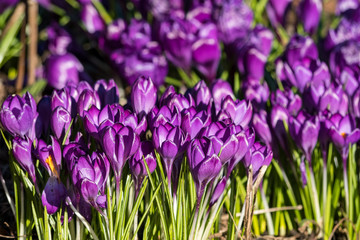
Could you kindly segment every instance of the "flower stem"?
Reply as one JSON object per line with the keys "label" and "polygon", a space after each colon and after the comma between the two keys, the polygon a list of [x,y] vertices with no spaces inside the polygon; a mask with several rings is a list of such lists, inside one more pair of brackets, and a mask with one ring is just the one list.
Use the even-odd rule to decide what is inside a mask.
{"label": "flower stem", "polygon": [[[268,231],[269,235],[274,235],[274,225],[272,220],[271,213],[268,211],[266,211],[265,215],[267,223]],[[265,210],[268,210],[269,208],[269,207],[264,190],[262,186],[260,186],[260,191],[262,200],[264,207]]]}
{"label": "flower stem", "polygon": [[321,226],[322,226],[322,220],[320,210],[319,201],[318,192],[317,194],[315,179],[313,170],[311,165],[309,162],[310,178],[311,189],[314,199],[314,205],[313,205],[315,209],[315,218],[317,223]]}
{"label": "flower stem", "polygon": [[24,212],[25,214],[24,203],[24,192],[23,185],[21,182],[20,187],[20,205],[21,203],[20,212],[20,226],[19,239],[21,240],[25,240],[25,219]]}

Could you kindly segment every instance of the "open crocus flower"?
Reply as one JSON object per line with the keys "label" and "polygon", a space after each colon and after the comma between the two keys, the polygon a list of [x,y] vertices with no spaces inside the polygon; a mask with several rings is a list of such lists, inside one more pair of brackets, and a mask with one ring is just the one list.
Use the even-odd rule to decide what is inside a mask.
{"label": "open crocus flower", "polygon": [[349,144],[353,144],[360,140],[360,129],[356,128],[355,122],[353,118],[349,115],[344,116],[344,117],[339,114],[334,114],[330,119],[331,123],[333,124],[330,129],[329,131],[329,135],[331,139],[341,154],[344,162],[346,162],[348,155],[348,150]]}
{"label": "open crocus flower", "polygon": [[239,99],[235,101],[229,96],[223,100],[221,107],[221,110],[218,116],[218,120],[223,120],[229,118],[232,120],[235,125],[239,125],[243,127],[246,127],[249,123],[252,117],[252,105],[248,102],[244,100],[239,100]]}
{"label": "open crocus flower", "polygon": [[32,152],[32,141],[27,137],[23,138],[16,136],[13,140],[13,147],[12,151],[15,158],[22,168],[26,170],[29,174],[34,184],[36,185],[36,175],[34,163],[31,152]]}
{"label": "open crocus flower", "polygon": [[181,124],[181,115],[179,112],[178,108],[176,108],[170,109],[167,105],[163,105],[159,110],[156,106],[150,113],[149,116],[149,121],[150,129],[152,129],[159,126],[159,125],[163,125],[167,123],[169,123],[175,126],[180,126]]}
{"label": "open crocus flower", "polygon": [[311,116],[302,111],[301,110],[297,117],[289,117],[289,130],[291,135],[295,142],[303,151],[305,155],[307,160],[311,162],[311,156],[317,142],[320,128],[319,120],[317,116]]}
{"label": "open crocus flower", "polygon": [[40,162],[45,168],[48,172],[50,176],[42,193],[41,197],[43,205],[46,206],[48,214],[51,214],[55,213],[61,205],[64,200],[66,196],[66,189],[60,179],[61,159],[62,161],[60,144],[58,142],[55,138],[51,136],[52,145],[48,145],[41,139],[39,140],[37,148],[37,152]]}
{"label": "open crocus flower", "polygon": [[211,121],[210,114],[206,111],[204,110],[197,112],[195,108],[191,107],[191,108],[184,110],[182,114],[181,124],[181,128],[185,131],[184,132],[189,134],[191,138],[191,139],[195,138],[198,133],[202,128],[207,126],[209,125]]}
{"label": "open crocus flower", "polygon": [[147,123],[146,116],[141,117],[134,113],[129,110],[124,110],[124,117],[122,122],[121,122],[124,126],[128,126],[132,128],[135,132],[137,134],[140,136],[142,136],[145,132],[147,129]]}
{"label": "open crocus flower", "polygon": [[32,135],[32,131],[34,127],[35,120],[37,116],[36,105],[34,98],[27,92],[23,97],[16,95],[12,95],[7,98],[4,102],[1,108],[0,113],[0,118],[2,126],[11,134],[16,136],[17,135],[23,137],[26,135],[28,136]]}
{"label": "open crocus flower", "polygon": [[96,139],[100,140],[100,135],[98,134],[102,131],[101,130],[108,126],[112,125],[114,120],[113,113],[111,107],[108,105],[101,110],[101,111],[94,105],[92,105],[89,110],[84,112],[84,126],[87,132]]}
{"label": "open crocus flower", "polygon": [[182,154],[183,154],[185,150],[190,139],[189,135],[184,133],[182,129],[178,126],[174,126],[168,123],[162,125],[162,124],[157,127],[153,129],[153,142],[154,146],[157,151],[161,155],[166,171],[168,179],[168,184],[170,188],[171,185],[171,176],[174,160]]}

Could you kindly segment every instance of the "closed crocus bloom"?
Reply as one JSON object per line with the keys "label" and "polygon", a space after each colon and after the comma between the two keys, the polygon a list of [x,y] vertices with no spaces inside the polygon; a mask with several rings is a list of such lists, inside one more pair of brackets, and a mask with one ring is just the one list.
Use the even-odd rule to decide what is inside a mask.
{"label": "closed crocus bloom", "polygon": [[271,97],[271,101],[274,106],[277,105],[281,106],[287,110],[288,110],[289,114],[296,116],[301,108],[302,106],[302,100],[300,96],[296,94],[295,95],[291,89],[283,91],[277,89],[275,93],[272,93]]}
{"label": "closed crocus bloom", "polygon": [[34,184],[36,184],[36,175],[34,163],[31,152],[32,152],[32,141],[27,137],[23,138],[19,137],[15,137],[13,140],[13,147],[12,151],[15,158],[22,168],[26,170],[29,174]]}
{"label": "closed crocus bloom", "polygon": [[120,125],[122,124],[116,124],[112,127],[107,127],[104,131],[102,140],[102,144],[104,151],[110,162],[112,168],[115,174],[117,184],[119,184],[121,176],[122,170],[127,160],[138,150],[140,143],[139,136],[134,132],[132,128],[125,126]]}
{"label": "closed crocus bloom", "polygon": [[353,144],[360,140],[360,129],[356,128],[356,125],[354,119],[349,115],[344,116],[344,117],[339,114],[334,114],[330,119],[332,125],[329,131],[329,135],[334,144],[338,149],[342,156],[344,162],[346,162],[346,160],[348,156],[348,150],[349,144]]}
{"label": "closed crocus bloom", "polygon": [[264,110],[260,110],[260,112],[258,113],[254,113],[253,119],[252,120],[252,124],[256,132],[260,137],[263,142],[269,147],[272,142],[272,136],[270,128],[268,124],[268,119],[267,112]]}
{"label": "closed crocus bloom", "polygon": [[102,107],[119,102],[119,91],[117,86],[114,80],[112,79],[111,78],[108,82],[102,79],[95,82],[94,90],[98,93]]}
{"label": "closed crocus bloom", "polygon": [[230,126],[223,128],[216,132],[217,133],[213,136],[209,138],[213,140],[213,146],[216,152],[219,152],[219,157],[222,164],[224,164],[231,160],[238,151],[239,143],[240,138],[239,140],[237,133],[236,135],[236,128],[234,125],[230,125]]}
{"label": "closed crocus bloom", "polygon": [[251,164],[253,170],[253,174],[255,177],[262,166],[268,166],[271,162],[273,155],[272,151],[269,147],[265,146],[258,142],[256,142],[250,149],[248,153],[245,156],[244,160],[244,164],[246,168],[249,168]]}
{"label": "closed crocus bloom", "polygon": [[32,129],[34,126],[34,121],[37,116],[36,105],[35,101],[32,96],[28,93],[26,93],[23,98],[17,95],[8,96],[4,102],[0,111],[0,118],[2,126],[12,135],[18,135],[22,137],[26,135],[31,135]]}
{"label": "closed crocus bloom", "polygon": [[67,53],[70,46],[72,42],[72,39],[69,33],[57,23],[53,21],[47,29],[48,43],[48,47],[51,53],[61,55]]}
{"label": "closed crocus bloom", "polygon": [[65,161],[68,171],[71,172],[73,168],[74,168],[76,164],[82,156],[86,156],[88,150],[83,145],[78,142],[71,142],[64,147],[63,153],[63,157]]}
{"label": "closed crocus bloom", "polygon": [[211,91],[211,94],[214,101],[216,112],[217,113],[220,111],[221,107],[221,103],[225,97],[229,96],[233,98],[234,98],[234,94],[230,84],[229,82],[219,79],[212,83],[210,87]]}
{"label": "closed crocus bloom", "polygon": [[65,109],[69,112],[72,113],[72,108],[73,108],[72,104],[72,100],[70,94],[64,89],[60,90],[54,90],[51,99],[51,109],[52,111],[56,109],[59,106],[63,107]]}
{"label": "closed crocus bloom", "polygon": [[352,102],[352,108],[353,114],[355,117],[360,118],[360,89],[358,89],[354,95]]}
{"label": "closed crocus bloom", "polygon": [[311,162],[311,156],[317,142],[320,128],[319,120],[317,116],[311,116],[302,111],[301,110],[297,117],[289,117],[289,130],[291,135],[295,142],[303,151],[307,160]]}
{"label": "closed crocus bloom", "polygon": [[219,157],[218,156],[218,152],[215,152],[212,141],[209,138],[203,137],[199,139],[194,139],[190,144],[187,153],[190,171],[194,180],[197,195],[197,199],[198,205],[201,200],[204,190],[208,183],[212,181],[219,173],[221,169],[222,165]]}
{"label": "closed crocus bloom", "polygon": [[46,208],[47,212],[51,215],[53,214],[60,208],[64,201],[66,196],[66,189],[62,182],[60,182],[58,178],[54,176],[50,176],[50,177],[47,182],[41,196],[42,204],[47,207]]}
{"label": "closed crocus bloom", "polygon": [[126,48],[130,48],[134,50],[139,50],[143,48],[147,43],[151,41],[151,28],[148,22],[147,22],[143,20],[138,20],[134,18],[133,18],[123,33],[121,37],[121,42]]}
{"label": "closed crocus bloom", "polygon": [[299,5],[298,12],[299,16],[302,21],[303,22],[305,31],[310,33],[310,34],[314,33],[317,28],[318,25],[320,20],[322,9],[322,0],[302,0]]}
{"label": "closed crocus bloom", "polygon": [[270,92],[269,94],[269,89],[267,83],[265,82],[261,84],[256,81],[249,81],[244,83],[242,87],[244,92],[245,99],[249,100],[256,110],[257,109],[264,109],[269,98]]}
{"label": "closed crocus bloom", "polygon": [[129,167],[135,178],[140,178],[140,179],[146,176],[147,176],[147,171],[144,162],[144,158],[148,166],[150,173],[152,173],[155,169],[157,165],[156,163],[156,159],[152,142],[148,141],[144,141],[140,143],[140,147],[129,161]]}
{"label": "closed crocus bloom", "polygon": [[67,132],[68,132],[67,138],[64,142],[68,143],[71,133],[71,129],[69,129],[72,120],[71,115],[66,109],[60,106],[59,105],[52,113],[50,122],[52,131],[58,140],[62,142],[64,139]]}
{"label": "closed crocus bloom", "polygon": [[217,27],[219,32],[219,36],[220,40],[226,44],[231,44],[237,39],[241,39],[246,36],[251,26],[253,19],[253,14],[250,8],[243,1],[239,0],[231,0],[229,1],[224,1],[221,5],[217,14],[216,15],[217,23]]}
{"label": "closed crocus bloom", "polygon": [[181,128],[177,126],[173,126],[167,122],[165,125],[160,125],[153,130],[153,143],[155,148],[162,158],[164,163],[168,179],[168,184],[170,188],[171,182],[171,176],[174,160],[182,154],[183,154],[185,150],[190,139],[188,135],[183,132]]}
{"label": "closed crocus bloom", "polygon": [[97,107],[99,110],[101,107],[101,105],[100,100],[98,95],[95,91],[87,90],[87,89],[83,91],[79,97],[77,105],[78,114],[82,117],[84,116],[84,112],[86,111],[93,105]]}
{"label": "closed crocus bloom", "polygon": [[[290,117],[289,113],[287,109],[280,105],[277,105],[272,108],[270,118],[270,122],[271,126],[280,145],[284,150],[288,149],[288,145],[287,132],[283,123],[288,124],[289,118]],[[296,116],[297,114],[293,115]]]}
{"label": "closed crocus bloom", "polygon": [[76,85],[80,80],[79,73],[83,71],[83,66],[75,56],[68,53],[63,55],[53,55],[48,58],[46,62],[45,68],[45,72],[48,83],[50,86],[56,89],[61,89],[65,87],[68,82],[74,82]]}
{"label": "closed crocus bloom", "polygon": [[165,95],[165,93],[160,99],[160,106],[167,106],[172,110],[174,110],[176,107],[178,111],[181,112],[185,109],[187,109],[193,106],[194,108],[195,106],[195,102],[191,95],[192,94],[186,94],[184,97],[184,95],[173,92],[171,93]]}
{"label": "closed crocus bloom", "polygon": [[205,76],[208,81],[212,82],[216,77],[217,70],[221,55],[221,51],[219,42],[216,35],[216,26],[211,23],[207,23],[209,24],[204,24],[198,34],[197,39],[192,45],[192,58],[198,70]]}
{"label": "closed crocus bloom", "polygon": [[207,111],[204,110],[197,112],[195,108],[191,106],[191,108],[184,110],[182,114],[181,124],[181,128],[185,131],[184,132],[189,134],[191,139],[194,139],[202,128],[207,126],[210,124],[211,120],[210,116]]}
{"label": "closed crocus bloom", "polygon": [[167,58],[176,66],[182,68],[185,72],[189,72],[191,68],[191,64],[192,56],[191,47],[193,40],[194,36],[191,32],[191,27],[189,22],[185,20],[184,12],[180,10],[173,12],[168,20],[162,21],[160,27],[159,32],[159,36],[165,51]]}
{"label": "closed crocus bloom", "polygon": [[150,77],[146,77],[142,76],[137,79],[137,81],[133,84],[132,88],[131,97],[131,103],[134,110],[137,114],[141,117],[148,114],[154,107],[157,99],[157,90],[154,85]]}
{"label": "closed crocus bloom", "polygon": [[236,49],[237,49],[237,64],[240,72],[244,74],[249,78],[260,80],[264,75],[264,70],[266,61],[271,49],[272,44],[273,36],[272,32],[268,29],[260,25],[256,25],[254,29],[250,32],[245,41],[238,41]]}
{"label": "closed crocus bloom", "polygon": [[107,158],[104,152],[96,151],[92,153],[91,158],[92,163],[95,174],[95,178],[94,181],[102,194],[105,194],[106,183],[108,179],[110,172],[110,163]]}
{"label": "closed crocus bloom", "polygon": [[87,31],[91,34],[98,34],[104,31],[105,29],[105,24],[102,18],[94,6],[90,3],[83,6],[82,5],[81,14],[81,19],[84,24]]}
{"label": "closed crocus bloom", "polygon": [[241,125],[242,127],[246,127],[249,123],[252,117],[252,105],[244,100],[239,100],[239,99],[235,101],[229,96],[224,99],[222,103],[221,108],[222,109],[218,116],[219,120],[229,118],[233,121],[235,125]]}
{"label": "closed crocus bloom", "polygon": [[272,25],[275,27],[280,24],[280,25],[284,25],[285,21],[286,14],[289,9],[290,9],[291,1],[292,0],[269,0],[266,6],[266,9],[268,17]]}

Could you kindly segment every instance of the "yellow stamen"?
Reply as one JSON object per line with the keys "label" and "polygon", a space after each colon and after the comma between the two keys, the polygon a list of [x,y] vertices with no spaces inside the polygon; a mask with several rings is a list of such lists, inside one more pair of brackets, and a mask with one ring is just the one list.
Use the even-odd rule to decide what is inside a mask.
{"label": "yellow stamen", "polygon": [[342,132],[341,135],[343,138],[346,138],[347,134],[344,132]]}
{"label": "yellow stamen", "polygon": [[54,167],[57,165],[55,165],[53,160],[51,156],[50,154],[46,160],[46,162],[49,166],[52,173],[59,179],[59,175],[56,168]]}

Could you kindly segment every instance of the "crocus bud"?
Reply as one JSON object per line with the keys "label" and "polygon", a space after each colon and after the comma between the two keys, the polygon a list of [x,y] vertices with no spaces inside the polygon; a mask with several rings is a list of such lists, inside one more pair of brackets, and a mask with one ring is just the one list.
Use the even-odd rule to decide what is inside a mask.
{"label": "crocus bud", "polygon": [[60,106],[59,106],[52,112],[51,119],[50,124],[51,122],[51,128],[54,134],[58,140],[62,142],[68,130],[70,131],[69,132],[65,141],[67,143],[68,143],[71,133],[71,129],[69,130],[69,128],[72,120],[71,115],[67,110]]}
{"label": "crocus bud", "polygon": [[69,33],[57,23],[53,21],[47,29],[48,43],[48,47],[51,53],[54,54],[62,55],[67,53],[69,48],[72,41],[72,39]]}
{"label": "crocus bud", "polygon": [[280,25],[284,25],[286,14],[289,9],[290,9],[291,1],[292,0],[269,0],[266,6],[266,9],[268,17],[272,25],[275,27],[280,24]]}
{"label": "crocus bud", "polygon": [[113,115],[112,111],[109,105],[105,106],[101,111],[94,105],[92,105],[89,110],[84,112],[84,126],[87,132],[96,139],[100,140],[101,134],[99,135],[102,129],[103,129],[107,126],[113,125],[114,118]]}
{"label": "crocus bud", "polygon": [[320,129],[319,120],[317,116],[313,117],[308,115],[302,111],[295,117],[290,116],[289,123],[289,130],[291,135],[295,142],[303,151],[308,161],[311,161],[311,156],[317,142],[318,138],[319,131]]}
{"label": "crocus bud", "polygon": [[189,146],[187,153],[190,171],[194,180],[196,188],[197,198],[198,203],[200,202],[206,186],[211,181],[218,175],[221,169],[222,165],[219,157],[218,156],[218,152],[215,152],[212,141],[205,137],[200,138],[202,139],[194,139]]}
{"label": "crocus bud", "polygon": [[132,173],[135,178],[140,180],[140,182],[143,177],[147,176],[147,172],[144,161],[145,160],[148,166],[150,173],[152,173],[155,169],[157,165],[154,151],[154,147],[152,143],[149,141],[143,141],[145,142],[141,142],[140,147],[129,161],[129,166]]}
{"label": "crocus bud", "polygon": [[209,104],[211,99],[211,95],[210,90],[206,84],[205,81],[202,80],[196,84],[192,89],[189,89],[187,93],[191,95],[193,98],[198,109],[206,109]]}
{"label": "crocus bud", "polygon": [[36,184],[36,175],[34,163],[31,152],[32,150],[32,141],[27,137],[23,138],[19,137],[15,137],[13,140],[13,147],[12,151],[15,158],[22,168],[26,170],[29,174],[34,184]]}
{"label": "crocus bud", "polygon": [[96,81],[94,88],[94,90],[98,93],[100,100],[102,108],[103,107],[110,104],[119,103],[119,91],[117,86],[114,80],[112,79],[111,79],[107,82],[104,80],[100,80]]}
{"label": "crocus bud", "polygon": [[163,160],[165,167],[168,179],[168,183],[170,187],[171,181],[171,176],[173,164],[175,159],[182,154],[185,150],[189,141],[189,136],[182,131],[180,127],[175,127],[168,123],[164,125],[160,125],[153,130],[153,142],[154,146],[161,156]]}
{"label": "crocus bud", "polygon": [[4,102],[0,111],[0,118],[2,126],[12,135],[18,135],[22,137],[30,134],[32,130],[35,117],[37,117],[36,106],[35,100],[33,98],[28,92],[23,98],[17,95],[12,95],[7,98]]}
{"label": "crocus bud", "polygon": [[318,25],[320,20],[322,9],[322,0],[302,0],[300,3],[298,11],[299,16],[302,21],[303,22],[305,31],[310,33],[310,34],[314,33],[317,28]]}
{"label": "crocus bud", "polygon": [[268,120],[267,113],[265,110],[261,110],[259,113],[255,113],[252,120],[252,124],[256,132],[264,142],[269,147],[272,142],[272,135],[268,124]]}
{"label": "crocus bud", "polygon": [[61,205],[63,202],[66,196],[66,189],[62,182],[58,181],[60,180],[54,176],[51,176],[48,180],[43,191],[41,196],[42,204],[46,207],[47,211],[50,215],[55,213]]}
{"label": "crocus bud", "polygon": [[97,34],[105,30],[105,24],[102,18],[94,6],[90,3],[83,6],[81,12],[81,19],[84,24],[87,31],[91,34]]}
{"label": "crocus bud", "polygon": [[100,100],[98,94],[94,91],[89,90],[85,89],[81,94],[79,98],[77,106],[78,114],[82,117],[84,116],[84,112],[88,110],[92,105],[95,105],[99,110],[101,107],[101,105]]}
{"label": "crocus bud", "polygon": [[227,82],[223,80],[220,79],[213,82],[210,87],[211,91],[212,99],[213,97],[216,111],[217,114],[220,111],[221,107],[221,103],[225,97],[229,96],[233,98],[234,98],[234,94],[230,84]]}
{"label": "crocus bud", "polygon": [[103,149],[109,160],[112,168],[114,172],[117,183],[121,182],[120,181],[122,170],[127,160],[138,150],[140,143],[139,137],[130,127],[119,125],[115,125],[112,127],[107,127],[104,131],[102,142]]}
{"label": "crocus bud", "polygon": [[79,73],[83,71],[83,66],[75,56],[68,53],[63,55],[53,55],[48,58],[46,62],[45,68],[45,72],[48,83],[50,86],[56,89],[60,89],[64,88],[67,82],[73,82],[77,84],[80,78]]}
{"label": "crocus bud", "polygon": [[131,95],[131,100],[132,106],[134,110],[139,116],[143,116],[148,114],[154,107],[157,99],[157,91],[150,77],[146,77],[141,76],[137,80],[133,85]]}
{"label": "crocus bud", "polygon": [[72,100],[70,94],[64,89],[60,90],[54,90],[51,99],[51,110],[53,111],[59,106],[63,107],[65,109],[69,112],[71,113],[72,111]]}

